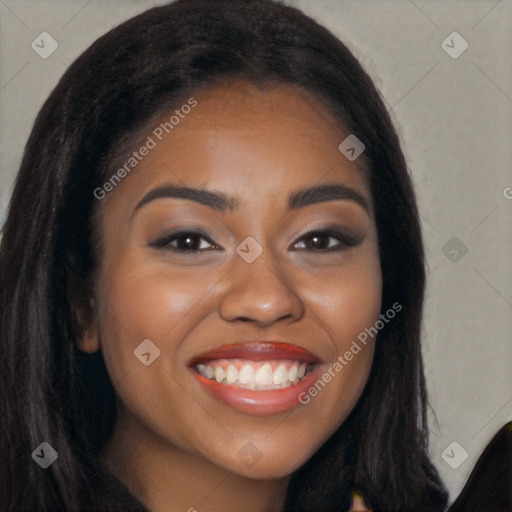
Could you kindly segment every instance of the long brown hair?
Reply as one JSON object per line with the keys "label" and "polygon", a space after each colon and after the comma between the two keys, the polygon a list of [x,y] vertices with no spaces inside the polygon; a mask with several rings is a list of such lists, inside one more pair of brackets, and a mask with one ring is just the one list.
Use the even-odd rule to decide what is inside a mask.
{"label": "long brown hair", "polygon": [[[8,512],[33,511],[141,511],[146,509],[101,465],[100,454],[115,421],[113,389],[100,353],[88,357],[77,350],[76,342],[88,313],[91,277],[100,257],[93,239],[99,203],[92,192],[112,175],[112,162],[120,147],[126,148],[156,114],[177,106],[194,91],[240,77],[257,84],[285,83],[301,86],[312,92],[342,124],[365,144],[369,183],[375,207],[383,282],[382,312],[398,301],[402,312],[379,333],[374,362],[366,389],[349,417],[313,458],[291,476],[285,507],[287,511],[331,511],[347,509],[350,489],[363,489],[375,511],[444,511],[448,496],[428,455],[427,399],[420,344],[420,330],[425,278],[423,249],[414,192],[395,129],[379,94],[366,72],[342,42],[302,12],[272,0],[180,0],[149,10],[121,24],[96,41],[68,69],[40,111],[27,144],[6,221],[0,252],[1,433],[2,465],[9,470],[2,476],[2,510]],[[44,471],[30,459],[30,454],[44,439],[59,453],[57,461]]]}

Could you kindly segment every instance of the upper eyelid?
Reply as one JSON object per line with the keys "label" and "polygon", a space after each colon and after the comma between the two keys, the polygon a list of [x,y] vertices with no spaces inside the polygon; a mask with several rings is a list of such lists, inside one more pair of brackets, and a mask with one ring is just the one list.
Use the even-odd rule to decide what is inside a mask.
{"label": "upper eyelid", "polygon": [[[166,241],[166,243],[161,246],[163,248],[179,236],[185,234],[192,234],[201,238],[213,246],[218,246],[222,247],[219,243],[215,242],[208,234],[201,229],[192,227],[188,228],[179,229],[161,237],[151,244],[157,246],[161,242]],[[343,240],[340,236],[345,228],[328,225],[326,226],[321,226],[308,230],[297,238],[295,240],[292,244],[296,244],[306,237],[318,234],[328,235],[331,238],[339,239],[343,244]],[[345,236],[359,238],[354,234],[352,235],[348,232]],[[190,250],[184,252],[202,252],[200,251],[194,251]]]}
{"label": "upper eyelid", "polygon": [[211,237],[205,232],[201,229],[195,228],[187,228],[183,229],[177,229],[176,231],[172,230],[168,233],[161,236],[148,245],[158,246],[161,242],[166,242],[165,246],[171,241],[175,240],[179,236],[185,234],[192,234],[204,239],[209,243],[213,245],[219,245],[218,243],[213,241]]}

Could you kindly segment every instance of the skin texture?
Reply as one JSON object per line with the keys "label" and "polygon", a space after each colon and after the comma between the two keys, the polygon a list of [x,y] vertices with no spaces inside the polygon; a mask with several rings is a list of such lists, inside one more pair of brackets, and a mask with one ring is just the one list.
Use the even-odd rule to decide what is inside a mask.
{"label": "skin texture", "polygon": [[[101,348],[118,400],[118,420],[104,456],[105,462],[152,511],[274,511],[282,508],[289,475],[307,461],[344,421],[359,399],[370,373],[374,350],[373,339],[309,403],[278,414],[252,414],[239,412],[206,393],[187,364],[194,356],[221,345],[254,340],[280,340],[306,348],[321,358],[326,369],[348,350],[359,333],[379,320],[382,281],[371,195],[357,161],[351,163],[337,148],[347,135],[310,93],[284,84],[262,90],[244,81],[195,94],[197,104],[107,197],[100,227],[104,248],[96,286],[95,318],[78,347],[91,353]],[[157,198],[136,210],[136,205],[150,190],[165,184],[204,187],[239,198],[237,212],[220,212],[186,198]],[[325,183],[343,184],[359,193],[369,205],[369,212],[352,200],[330,200],[287,211],[288,196],[297,189]],[[168,248],[155,248],[149,244],[176,229],[201,227],[211,239],[194,238],[189,246],[182,242],[178,247],[207,249],[201,252],[178,254]],[[340,242],[323,234],[315,251],[315,236],[304,237],[310,230],[333,224],[354,234],[361,243],[334,253],[324,250]],[[249,235],[264,249],[261,255],[249,265],[234,250]],[[135,348],[149,338],[162,353],[147,367],[134,356]],[[236,454],[251,442],[262,457],[249,467]],[[167,121],[172,112],[161,117]]]}

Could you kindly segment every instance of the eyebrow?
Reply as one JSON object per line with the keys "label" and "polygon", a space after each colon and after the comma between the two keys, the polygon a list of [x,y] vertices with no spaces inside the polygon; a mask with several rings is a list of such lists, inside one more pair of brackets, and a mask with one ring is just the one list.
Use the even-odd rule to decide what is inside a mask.
{"label": "eyebrow", "polygon": [[[191,200],[210,207],[217,211],[232,213],[237,211],[239,203],[239,199],[217,191],[208,190],[204,188],[194,188],[185,186],[169,185],[165,185],[156,188],[148,192],[139,202],[135,207],[134,212],[155,200],[163,198],[178,198]],[[293,210],[317,203],[322,202],[336,200],[348,200],[359,204],[368,214],[371,210],[367,201],[363,196],[353,189],[341,184],[333,183],[317,185],[300,189],[294,192],[289,196],[288,205],[288,210]]]}

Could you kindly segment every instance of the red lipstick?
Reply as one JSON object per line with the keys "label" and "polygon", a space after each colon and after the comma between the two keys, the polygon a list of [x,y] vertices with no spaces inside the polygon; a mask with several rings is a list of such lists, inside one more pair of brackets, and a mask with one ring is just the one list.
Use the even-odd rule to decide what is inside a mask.
{"label": "red lipstick", "polygon": [[194,365],[200,362],[216,359],[233,359],[235,358],[253,361],[263,361],[279,359],[290,359],[304,362],[311,364],[320,362],[320,358],[304,348],[284,342],[279,342],[268,341],[264,342],[252,342],[224,345],[208,351],[193,359],[190,365]]}

